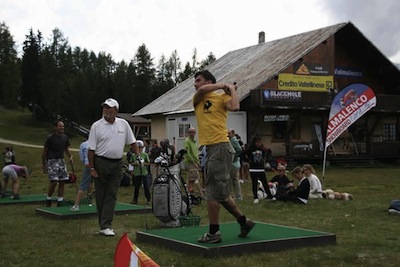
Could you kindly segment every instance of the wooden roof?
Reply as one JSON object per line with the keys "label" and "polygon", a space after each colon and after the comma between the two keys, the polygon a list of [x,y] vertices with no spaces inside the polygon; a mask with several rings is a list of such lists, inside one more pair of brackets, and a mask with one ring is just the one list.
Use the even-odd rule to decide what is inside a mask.
{"label": "wooden roof", "polygon": [[132,113],[117,113],[117,117],[124,119],[130,123],[137,124],[151,124],[151,120],[149,119],[144,118],[140,117],[134,117],[133,118]]}
{"label": "wooden roof", "polygon": [[[217,82],[223,82],[230,83],[237,82],[239,100],[241,101],[247,97],[252,89],[257,89],[309,52],[321,43],[326,40],[348,24],[354,27],[351,22],[346,22],[288,37],[236,50],[229,52],[208,66],[207,69],[216,76]],[[193,77],[190,77],[179,84],[132,115],[135,116],[141,116],[170,113],[177,113],[183,110],[193,111],[192,101],[192,97],[195,91]]]}

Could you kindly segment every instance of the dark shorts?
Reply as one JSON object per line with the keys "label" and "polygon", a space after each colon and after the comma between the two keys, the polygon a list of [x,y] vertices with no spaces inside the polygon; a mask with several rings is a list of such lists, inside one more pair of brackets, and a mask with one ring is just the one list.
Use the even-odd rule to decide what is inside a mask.
{"label": "dark shorts", "polygon": [[206,146],[207,152],[205,168],[206,174],[206,198],[209,200],[226,201],[230,194],[230,171],[234,154],[235,154],[235,151],[229,142],[220,143]]}

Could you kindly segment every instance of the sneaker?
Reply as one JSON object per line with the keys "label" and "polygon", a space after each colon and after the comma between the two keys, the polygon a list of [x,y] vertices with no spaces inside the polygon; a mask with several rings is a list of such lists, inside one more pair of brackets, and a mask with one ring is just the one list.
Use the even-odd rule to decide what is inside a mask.
{"label": "sneaker", "polygon": [[115,234],[113,230],[114,229],[108,228],[104,229],[101,229],[99,232],[100,235],[109,236],[115,236]]}
{"label": "sneaker", "polygon": [[16,200],[20,200],[19,194],[16,194],[12,196],[11,199]]}
{"label": "sneaker", "polygon": [[79,206],[77,205],[73,205],[75,206],[72,206],[70,210],[73,211],[79,211]]}
{"label": "sneaker", "polygon": [[199,243],[218,243],[222,241],[220,231],[219,231],[214,234],[206,233],[200,238],[198,240]]}
{"label": "sneaker", "polygon": [[255,225],[256,224],[252,221],[248,220],[246,220],[246,222],[244,226],[241,226],[239,237],[246,237],[253,228]]}
{"label": "sneaker", "polygon": [[400,211],[399,211],[395,209],[389,209],[388,211],[390,215],[400,215]]}
{"label": "sneaker", "polygon": [[46,199],[46,203],[45,201],[46,207],[51,207],[52,200],[50,199]]}
{"label": "sneaker", "polygon": [[259,199],[257,198],[258,199],[254,199],[253,204],[258,204],[259,203]]}
{"label": "sneaker", "polygon": [[134,200],[130,203],[133,204],[138,204],[138,200]]}
{"label": "sneaker", "polygon": [[242,183],[243,185],[244,181],[243,179],[239,179],[239,183]]}

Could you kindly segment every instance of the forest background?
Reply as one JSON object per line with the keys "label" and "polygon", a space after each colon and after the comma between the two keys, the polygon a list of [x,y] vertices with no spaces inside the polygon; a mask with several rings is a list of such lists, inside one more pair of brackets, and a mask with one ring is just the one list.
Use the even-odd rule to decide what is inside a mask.
{"label": "forest background", "polygon": [[120,113],[133,113],[138,110],[199,70],[216,60],[211,51],[205,60],[198,60],[196,48],[193,49],[192,62],[186,62],[183,69],[177,50],[172,51],[170,56],[161,55],[157,63],[145,44],[140,45],[134,53],[130,62],[121,61],[117,62],[113,60],[112,55],[105,52],[95,53],[84,48],[78,47],[72,47],[60,29],[56,28],[52,31],[52,35],[46,41],[39,30],[35,33],[31,28],[22,45],[22,55],[18,55],[13,37],[6,23],[2,22],[0,26],[0,106],[10,109],[21,107],[28,108],[33,112],[35,120],[47,121],[58,116],[80,124],[89,125],[99,116],[99,104],[109,97],[115,98],[120,102]]}

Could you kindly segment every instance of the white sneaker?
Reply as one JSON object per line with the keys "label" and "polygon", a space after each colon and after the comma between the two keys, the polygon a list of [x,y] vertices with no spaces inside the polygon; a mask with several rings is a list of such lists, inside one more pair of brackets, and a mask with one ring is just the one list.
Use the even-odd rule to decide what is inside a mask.
{"label": "white sneaker", "polygon": [[239,183],[244,183],[244,180],[243,179],[239,179]]}
{"label": "white sneaker", "polygon": [[388,212],[389,214],[394,215],[400,215],[400,211],[399,211],[395,209],[389,209]]}
{"label": "white sneaker", "polygon": [[72,206],[70,210],[73,211],[79,211],[79,206],[73,205],[75,206]]}
{"label": "white sneaker", "polygon": [[113,230],[114,229],[107,228],[105,229],[103,229],[99,231],[99,234],[106,236],[115,236],[115,234]]}
{"label": "white sneaker", "polygon": [[253,204],[258,204],[259,203],[259,199],[257,198],[258,199],[254,199]]}

